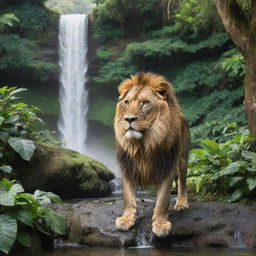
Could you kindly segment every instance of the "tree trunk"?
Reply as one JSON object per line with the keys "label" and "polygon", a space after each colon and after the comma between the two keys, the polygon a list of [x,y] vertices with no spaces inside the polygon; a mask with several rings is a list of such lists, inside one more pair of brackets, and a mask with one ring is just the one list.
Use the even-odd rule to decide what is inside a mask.
{"label": "tree trunk", "polygon": [[256,69],[256,33],[255,28],[252,21],[256,19],[256,12],[253,11],[256,7],[253,0],[252,13],[251,21],[244,19],[236,14],[240,7],[235,0],[214,0],[219,14],[223,22],[226,32],[228,33],[235,44],[240,50],[245,60],[245,73],[244,92],[245,96],[244,101],[244,108],[247,115],[249,129],[252,135],[256,135]]}

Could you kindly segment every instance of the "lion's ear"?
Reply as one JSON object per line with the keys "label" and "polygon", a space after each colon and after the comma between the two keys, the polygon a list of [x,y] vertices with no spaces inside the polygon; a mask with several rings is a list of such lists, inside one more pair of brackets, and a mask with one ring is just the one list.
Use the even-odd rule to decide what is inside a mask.
{"label": "lion's ear", "polygon": [[161,95],[165,101],[166,100],[168,99],[170,94],[171,94],[171,84],[168,82],[164,82],[160,83],[159,85],[157,85],[155,89],[157,93]]}
{"label": "lion's ear", "polygon": [[119,95],[120,93],[119,100],[120,100],[125,97],[125,96],[132,87],[133,85],[130,79],[124,81],[119,85],[118,89]]}

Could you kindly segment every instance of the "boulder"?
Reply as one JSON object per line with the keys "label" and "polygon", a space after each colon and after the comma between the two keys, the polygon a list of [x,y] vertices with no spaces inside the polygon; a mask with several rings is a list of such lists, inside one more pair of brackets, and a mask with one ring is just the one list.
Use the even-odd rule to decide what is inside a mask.
{"label": "boulder", "polygon": [[26,191],[31,192],[37,189],[54,192],[64,199],[91,197],[100,197],[109,195],[111,192],[111,188],[109,182],[110,180],[114,179],[114,174],[104,165],[93,159],[74,151],[54,146],[51,146],[43,144],[37,144],[36,149],[32,158],[29,162],[22,159],[17,155],[15,159],[11,164],[14,168],[15,172],[14,171],[15,178],[21,181]]}
{"label": "boulder", "polygon": [[176,212],[173,210],[174,202],[170,202],[170,219],[173,225],[172,233],[168,237],[161,239],[154,236],[151,231],[151,218],[154,205],[154,201],[143,199],[138,200],[139,213],[136,226],[128,232],[121,232],[116,229],[115,224],[116,218],[121,215],[123,207],[123,201],[120,199],[104,199],[100,200],[90,200],[79,202],[69,203],[56,207],[57,210],[66,216],[70,229],[69,238],[66,242],[76,242],[83,245],[94,246],[113,246],[111,247],[154,245],[158,247],[237,247],[241,248],[256,247],[256,206],[249,206],[238,204],[219,203],[215,202],[205,203],[191,203],[189,209],[183,212]]}

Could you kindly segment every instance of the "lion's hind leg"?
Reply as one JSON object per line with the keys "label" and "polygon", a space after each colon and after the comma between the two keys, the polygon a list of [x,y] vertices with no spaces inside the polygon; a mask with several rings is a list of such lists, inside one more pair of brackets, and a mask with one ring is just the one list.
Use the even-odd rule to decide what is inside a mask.
{"label": "lion's hind leg", "polygon": [[189,208],[187,195],[186,184],[186,173],[182,172],[183,171],[178,170],[179,174],[178,181],[178,197],[175,205],[174,208],[175,211],[182,211],[188,208]]}
{"label": "lion's hind leg", "polygon": [[185,210],[185,209],[189,208],[187,194],[186,182],[187,174],[188,156],[190,137],[189,135],[188,124],[186,120],[183,121],[182,133],[180,139],[179,146],[179,150],[177,164],[176,169],[178,173],[178,197],[176,203],[174,207],[174,210],[179,211]]}

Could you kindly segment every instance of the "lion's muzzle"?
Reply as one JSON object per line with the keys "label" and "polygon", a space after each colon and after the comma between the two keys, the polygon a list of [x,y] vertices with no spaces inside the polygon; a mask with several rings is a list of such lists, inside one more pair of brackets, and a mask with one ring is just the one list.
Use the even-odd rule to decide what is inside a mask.
{"label": "lion's muzzle", "polygon": [[124,117],[125,123],[125,131],[126,129],[125,137],[128,139],[141,139],[143,135],[141,131],[140,132],[136,124],[137,117],[133,117],[135,116],[131,117]]}

